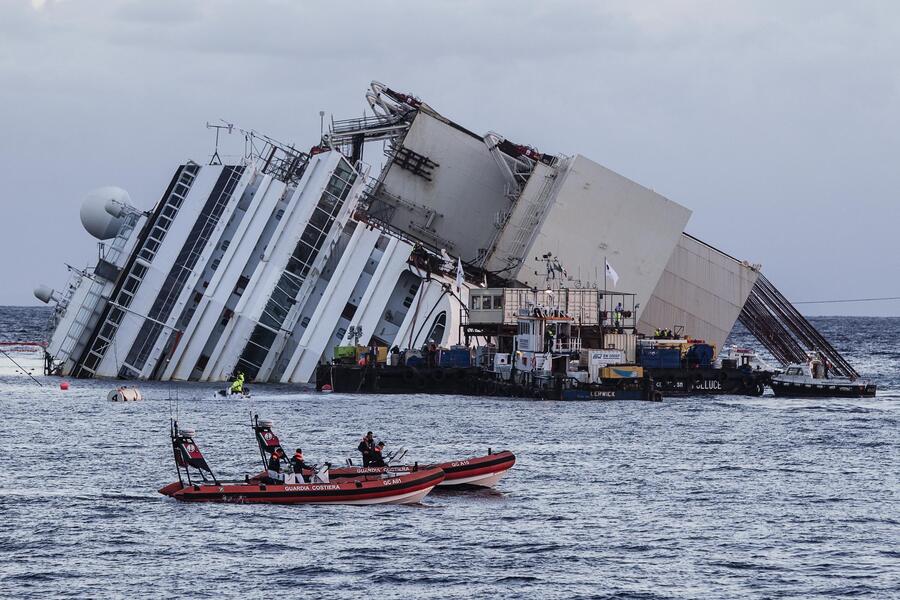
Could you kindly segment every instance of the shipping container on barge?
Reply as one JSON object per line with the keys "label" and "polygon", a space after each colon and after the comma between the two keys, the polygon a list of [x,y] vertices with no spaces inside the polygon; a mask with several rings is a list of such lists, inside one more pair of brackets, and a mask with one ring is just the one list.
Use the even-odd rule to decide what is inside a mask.
{"label": "shipping container on barge", "polygon": [[663,396],[722,394],[761,395],[773,372],[753,367],[748,356],[739,363],[727,358],[715,364],[715,347],[700,340],[678,337],[666,330],[649,339],[636,332],[634,325],[634,294],[592,289],[570,289],[558,287],[540,291],[527,288],[500,288],[472,290],[470,305],[462,310],[463,339],[487,341],[481,345],[462,345],[447,349],[428,346],[401,351],[397,346],[388,354],[387,348],[339,348],[336,360],[320,366],[317,375],[317,388],[342,392],[387,393],[429,393],[491,395],[560,400],[661,400]]}

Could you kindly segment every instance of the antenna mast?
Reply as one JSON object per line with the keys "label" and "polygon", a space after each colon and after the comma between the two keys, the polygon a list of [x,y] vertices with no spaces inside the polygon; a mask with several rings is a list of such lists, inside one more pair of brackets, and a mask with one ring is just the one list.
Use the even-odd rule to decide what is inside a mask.
{"label": "antenna mast", "polygon": [[215,129],[215,143],[214,152],[210,160],[209,165],[222,165],[222,161],[218,151],[220,131],[226,129],[229,135],[232,133],[234,127],[234,123],[228,123],[223,119],[219,119],[224,124],[214,124],[207,122],[206,125],[207,129]]}

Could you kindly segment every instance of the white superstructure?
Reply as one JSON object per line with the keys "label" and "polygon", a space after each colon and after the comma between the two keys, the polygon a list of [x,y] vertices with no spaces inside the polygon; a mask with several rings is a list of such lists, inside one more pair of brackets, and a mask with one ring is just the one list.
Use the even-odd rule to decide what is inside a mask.
{"label": "white superstructure", "polygon": [[[105,240],[103,258],[94,269],[76,273],[63,293],[41,290],[41,296],[57,303],[49,352],[60,373],[73,376],[219,381],[244,371],[249,381],[310,382],[318,363],[331,357],[335,346],[355,343],[415,349],[432,340],[443,347],[460,342],[471,290],[507,280],[518,287],[546,287],[548,256],[561,267],[552,274],[557,288],[607,290],[633,294],[636,328],[643,332],[679,325],[721,347],[756,280],[757,270],[683,234],[691,210],[580,155],[554,156],[512,143],[495,133],[476,134],[449,120],[420,101],[375,83],[367,97],[374,115],[332,123],[322,142],[307,153],[248,132],[252,149],[238,165],[182,164],[157,204],[145,213],[130,207],[127,193],[107,187],[93,193],[82,218],[92,235]],[[382,143],[388,160],[377,175],[361,159],[364,149]],[[458,282],[457,257],[465,264],[467,280]],[[606,277],[606,263],[614,266],[617,282]]]}

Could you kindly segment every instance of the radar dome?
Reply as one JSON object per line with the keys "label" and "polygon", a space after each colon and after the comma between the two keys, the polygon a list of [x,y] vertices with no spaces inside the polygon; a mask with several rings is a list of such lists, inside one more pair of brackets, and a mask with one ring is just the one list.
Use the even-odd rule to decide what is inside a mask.
{"label": "radar dome", "polygon": [[88,194],[81,206],[80,214],[81,222],[88,233],[101,241],[115,237],[122,225],[122,218],[114,216],[106,209],[109,203],[131,206],[130,195],[123,189],[112,186],[97,188]]}
{"label": "radar dome", "polygon": [[38,299],[45,303],[49,303],[52,300],[54,300],[55,291],[51,288],[45,285],[38,285],[34,290],[34,296]]}

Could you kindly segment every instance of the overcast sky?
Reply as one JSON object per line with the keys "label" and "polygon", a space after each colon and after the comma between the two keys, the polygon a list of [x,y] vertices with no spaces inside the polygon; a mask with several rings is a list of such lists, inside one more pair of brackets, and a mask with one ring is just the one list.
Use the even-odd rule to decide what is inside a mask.
{"label": "overcast sky", "polygon": [[[761,263],[767,276],[792,300],[900,296],[900,2],[730,2],[724,1],[614,2],[342,2],[170,0],[1,0],[0,11],[0,175],[4,213],[0,304],[35,304],[31,289],[40,282],[61,289],[67,278],[64,262],[83,266],[97,254],[94,240],[82,229],[77,212],[86,192],[103,184],[125,187],[138,207],[147,209],[160,197],[176,165],[187,159],[208,161],[214,137],[204,124],[221,118],[306,147],[317,141],[320,109],[339,118],[362,114],[366,88],[373,78],[415,94],[446,115],[478,132],[493,130],[549,153],[582,154],[694,210],[687,231],[739,258]],[[900,301],[860,304],[802,305],[806,314],[900,315]],[[242,145],[235,135],[227,151],[237,153]]]}

